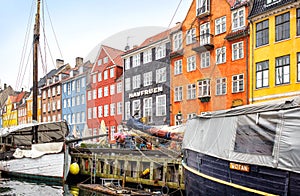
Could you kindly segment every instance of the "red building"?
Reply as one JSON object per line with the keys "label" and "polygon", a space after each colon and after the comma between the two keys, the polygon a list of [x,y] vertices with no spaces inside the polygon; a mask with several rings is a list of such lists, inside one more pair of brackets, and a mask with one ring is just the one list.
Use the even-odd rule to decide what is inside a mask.
{"label": "red building", "polygon": [[108,132],[108,137],[109,143],[114,143],[114,139],[113,135],[120,130],[120,126],[122,119],[122,83],[123,63],[121,57],[123,51],[106,46],[102,45],[99,50],[99,52],[92,69],[89,81],[89,85],[87,89],[87,123],[90,135],[96,135],[101,134],[105,132],[101,126],[101,121],[103,120],[105,124],[106,128]]}

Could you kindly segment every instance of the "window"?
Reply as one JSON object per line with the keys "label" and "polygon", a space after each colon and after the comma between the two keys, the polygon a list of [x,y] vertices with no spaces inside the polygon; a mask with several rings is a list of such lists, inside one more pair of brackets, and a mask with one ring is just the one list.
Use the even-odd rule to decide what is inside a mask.
{"label": "window", "polygon": [[135,75],[137,76],[133,76],[132,81],[132,83],[133,87],[131,88],[136,89],[141,87],[141,82],[140,78],[141,80],[140,75]]}
{"label": "window", "polygon": [[198,81],[198,97],[203,97],[210,96],[210,80],[208,79],[204,79],[206,80],[202,80]]}
{"label": "window", "polygon": [[240,42],[232,44],[232,60],[235,60],[242,59],[244,56],[243,42]]}
{"label": "window", "polygon": [[269,61],[265,61],[257,63],[256,64],[256,88],[268,87],[269,85]]}
{"label": "window", "polygon": [[102,65],[102,59],[99,59],[98,62],[98,66]]}
{"label": "window", "polygon": [[208,22],[209,23],[202,24],[200,27],[200,46],[207,45],[205,44],[210,44],[210,23]]}
{"label": "window", "polygon": [[110,129],[110,134],[111,140],[114,140],[115,126],[111,126]]}
{"label": "window", "polygon": [[148,122],[152,122],[152,97],[148,98],[145,98],[143,101],[144,108],[143,112],[143,116],[146,117],[147,117]]}
{"label": "window", "polygon": [[275,19],[276,23],[275,25],[276,27],[276,41],[279,41],[290,38],[290,16],[289,12],[286,13],[278,16],[277,15]]}
{"label": "window", "polygon": [[49,87],[48,92],[48,98],[52,97],[51,96],[51,89]]}
{"label": "window", "polygon": [[297,53],[297,80],[299,83],[300,79],[300,53]]}
{"label": "window", "polygon": [[88,108],[88,119],[92,119],[92,108]]}
{"label": "window", "polygon": [[193,29],[189,29],[186,34],[186,45],[191,44],[195,42],[196,42],[196,30],[194,27]]}
{"label": "window", "polygon": [[[92,75],[93,83],[96,83],[96,79],[97,75],[95,74]],[[71,85],[71,84],[70,83],[70,85]]]}
{"label": "window", "polygon": [[144,81],[143,85],[146,86],[148,86],[152,84],[152,71],[148,72],[147,72],[143,74],[143,78],[145,79],[143,79]]}
{"label": "window", "polygon": [[121,93],[122,91],[122,82],[118,82],[117,85],[117,93]]}
{"label": "window", "polygon": [[108,57],[104,57],[103,62],[104,63],[108,63]]}
{"label": "window", "polygon": [[127,91],[131,90],[131,79],[130,78],[126,78],[125,81],[125,91]]}
{"label": "window", "polygon": [[182,49],[182,32],[177,32],[179,33],[175,33],[173,36],[173,51],[176,51]]}
{"label": "window", "polygon": [[75,100],[76,100],[75,97],[72,97],[72,107],[74,107],[76,103]]}
{"label": "window", "polygon": [[104,77],[103,75],[105,81],[106,80],[108,79],[108,71],[106,69],[104,72]]}
{"label": "window", "polygon": [[117,113],[118,115],[122,114],[122,102],[118,102],[117,105]]}
{"label": "window", "polygon": [[130,58],[126,58],[125,61],[125,70],[129,70],[130,68]]}
{"label": "window", "polygon": [[83,122],[87,121],[85,119],[85,112],[81,112],[81,116],[82,122]]}
{"label": "window", "polygon": [[110,95],[114,95],[115,93],[115,85],[113,84],[111,85],[110,86]]}
{"label": "window", "polygon": [[216,95],[225,95],[227,91],[227,85],[226,78],[218,78],[216,81]]}
{"label": "window", "polygon": [[[70,95],[71,93],[71,83],[68,83],[67,86],[67,95]],[[49,95],[48,96],[49,98]]]}
{"label": "window", "polygon": [[93,118],[97,118],[97,107],[93,107]]}
{"label": "window", "polygon": [[194,84],[188,84],[187,89],[187,99],[191,100],[189,99],[195,99],[196,97],[196,85]]}
{"label": "window", "polygon": [[166,47],[164,43],[163,45],[161,45],[156,48],[156,52],[155,57],[156,55],[156,60],[160,59],[166,56]]}
{"label": "window", "polygon": [[156,71],[156,83],[159,83],[166,82],[166,68],[165,67],[157,70]]}
{"label": "window", "polygon": [[210,66],[210,52],[208,51],[209,52],[205,52],[201,53],[201,66],[200,64],[201,68],[205,68]]}
{"label": "window", "polygon": [[148,63],[152,61],[152,51],[153,50],[149,49],[145,51],[144,50],[143,57],[143,62],[144,64]]}
{"label": "window", "polygon": [[127,120],[131,117],[130,106],[130,102],[125,102],[125,109],[124,113],[125,117],[125,120]]}
{"label": "window", "polygon": [[80,117],[80,113],[76,113],[76,119],[77,123],[80,123],[81,122]]}
{"label": "window", "polygon": [[166,114],[166,95],[159,95],[161,96],[157,96],[156,99],[156,116],[165,116]]}
{"label": "window", "polygon": [[109,92],[108,91],[108,86],[105,86],[104,89],[104,97],[108,96]]}
{"label": "window", "polygon": [[103,113],[102,108],[102,106],[98,106],[98,118],[102,117]]}
{"label": "window", "polygon": [[215,20],[215,35],[216,35],[226,32],[226,16],[224,16]]}
{"label": "window", "polygon": [[140,106],[141,108],[140,101],[141,100],[134,100],[132,103],[132,113],[133,111],[132,115],[135,115],[133,116],[138,115],[140,117],[141,117],[141,113]]}
{"label": "window", "polygon": [[116,69],[112,68],[110,70],[110,78],[113,78],[114,76],[114,70]]}
{"label": "window", "polygon": [[[42,98],[45,99],[46,99],[46,91],[43,91]],[[65,86],[65,85],[64,84],[64,86]]]}
{"label": "window", "polygon": [[92,91],[88,91],[88,100],[91,100],[92,98]]}
{"label": "window", "polygon": [[52,96],[55,96],[56,94],[56,88],[54,86],[52,89]]}
{"label": "window", "polygon": [[139,66],[140,64],[140,54],[137,54],[133,56],[133,67]]}
{"label": "window", "polygon": [[183,97],[183,96],[182,92],[183,88],[182,86],[178,87],[175,87],[175,100],[173,101],[182,101]]}
{"label": "window", "polygon": [[290,56],[288,55],[285,56],[276,58],[276,65],[275,69],[276,73],[275,75],[276,79],[276,85],[286,84],[290,82]]}
{"label": "window", "polygon": [[114,116],[115,114],[115,103],[111,103],[113,104],[110,104],[110,116]]}
{"label": "window", "polygon": [[297,32],[298,37],[300,34],[300,9],[297,9],[297,15],[296,13],[297,20],[296,24]]}
{"label": "window", "polygon": [[187,72],[193,71],[196,70],[196,57],[194,56],[190,56],[192,57],[188,57],[187,60]]}
{"label": "window", "polygon": [[85,78],[82,78],[81,85],[82,83],[82,88],[85,88],[86,84],[85,82]]}
{"label": "window", "polygon": [[81,95],[81,104],[85,104],[85,95]]}
{"label": "window", "polygon": [[109,105],[104,105],[104,117],[107,117],[109,114]]}
{"label": "window", "polygon": [[232,93],[236,93],[244,91],[244,75],[242,74],[238,75],[236,75],[232,76]]}
{"label": "window", "polygon": [[[79,92],[80,92],[81,86],[81,82],[80,84],[81,80],[76,80],[76,91]],[[58,88],[57,91],[60,91]],[[58,94],[59,94],[59,93],[58,92]]]}
{"label": "window", "polygon": [[267,0],[267,4],[272,4],[277,2],[281,0]]}
{"label": "window", "polygon": [[61,108],[61,104],[60,100],[57,100],[57,110],[60,110]]}
{"label": "window", "polygon": [[80,96],[78,96],[80,95],[76,96],[76,105],[80,105]]}
{"label": "window", "polygon": [[216,59],[217,57],[216,61],[216,65],[217,64],[225,63],[226,61],[226,47],[221,47],[223,48],[217,48],[216,51]]}
{"label": "window", "polygon": [[256,24],[256,47],[257,47],[268,44],[269,42],[269,20],[265,20],[265,21],[260,22]]}
{"label": "window", "polygon": [[97,92],[95,88],[93,91],[93,99],[97,99]]}
{"label": "window", "polygon": [[102,96],[102,88],[100,88],[102,87],[98,88],[98,98],[101,98]]}
{"label": "window", "polygon": [[173,63],[175,63],[174,68],[174,75],[177,75],[182,73],[182,60],[178,60]]}
{"label": "window", "polygon": [[243,28],[245,25],[245,8],[243,7],[241,8],[236,10],[232,12],[232,30],[237,30]]}
{"label": "window", "polygon": [[203,14],[207,12],[209,12],[210,8],[210,0],[198,0],[196,1],[197,3],[196,7],[197,11],[196,9],[197,16]]}

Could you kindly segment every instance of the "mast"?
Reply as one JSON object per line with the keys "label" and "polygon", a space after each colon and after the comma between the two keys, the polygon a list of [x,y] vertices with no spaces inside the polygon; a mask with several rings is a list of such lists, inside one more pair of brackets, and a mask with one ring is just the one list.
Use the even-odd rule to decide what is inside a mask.
{"label": "mast", "polygon": [[[38,121],[37,117],[38,103],[38,99],[37,101],[38,95],[38,50],[39,46],[40,28],[40,0],[37,0],[37,12],[35,16],[34,34],[33,39],[33,95],[32,114],[32,120],[34,121]],[[34,143],[38,143],[37,139],[38,139],[37,131],[37,127],[33,129],[33,135],[32,142]]]}

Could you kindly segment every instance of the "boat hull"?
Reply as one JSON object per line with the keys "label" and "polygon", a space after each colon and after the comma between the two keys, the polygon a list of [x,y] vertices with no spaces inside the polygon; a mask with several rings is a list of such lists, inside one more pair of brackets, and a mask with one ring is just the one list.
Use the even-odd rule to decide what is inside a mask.
{"label": "boat hull", "polygon": [[40,157],[36,158],[22,158],[18,159],[4,160],[0,161],[0,171],[4,174],[11,176],[16,176],[24,178],[40,180],[46,180],[58,182],[63,182],[66,180],[69,169],[71,159],[70,154],[66,156],[64,152],[59,153],[51,154],[46,154]]}
{"label": "boat hull", "polygon": [[230,163],[229,161],[213,157],[189,150],[186,150],[183,162],[183,165],[185,169],[185,179],[186,195],[192,196],[193,195],[237,195],[241,196],[246,195],[299,195],[300,191],[300,174],[293,172],[255,165],[249,165],[241,163],[239,165],[249,166],[249,171],[243,171],[230,169]]}

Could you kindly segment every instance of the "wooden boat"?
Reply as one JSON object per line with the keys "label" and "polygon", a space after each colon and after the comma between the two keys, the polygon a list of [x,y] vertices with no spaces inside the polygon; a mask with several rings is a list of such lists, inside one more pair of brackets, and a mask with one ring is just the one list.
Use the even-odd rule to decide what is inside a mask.
{"label": "wooden boat", "polygon": [[182,148],[184,153],[182,165],[185,169],[185,186],[187,195],[291,195],[299,195],[300,191],[300,133],[299,129],[300,125],[300,97],[296,97],[262,104],[250,105],[223,111],[219,111],[196,117],[187,123]]}
{"label": "wooden boat", "polygon": [[[34,123],[16,126],[16,127],[0,129],[0,142],[2,147],[0,154],[0,170],[3,175],[16,176],[24,178],[37,179],[60,182],[64,182],[68,174],[71,160],[71,157],[69,153],[69,149],[65,139],[69,132],[67,123],[63,121],[58,122]],[[33,130],[35,130],[37,134],[38,142],[33,143]]]}

